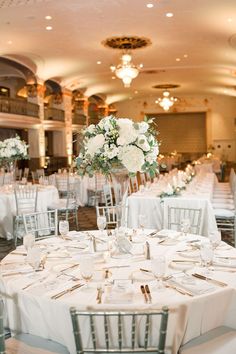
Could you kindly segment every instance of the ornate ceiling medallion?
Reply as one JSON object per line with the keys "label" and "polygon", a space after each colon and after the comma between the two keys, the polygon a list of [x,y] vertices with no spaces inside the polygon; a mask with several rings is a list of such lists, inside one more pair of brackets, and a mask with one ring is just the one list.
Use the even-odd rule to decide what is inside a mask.
{"label": "ornate ceiling medallion", "polygon": [[108,47],[114,49],[127,50],[131,50],[143,48],[148,46],[152,44],[150,40],[148,38],[135,36],[117,36],[115,37],[111,37],[106,39],[101,43],[106,47]]}

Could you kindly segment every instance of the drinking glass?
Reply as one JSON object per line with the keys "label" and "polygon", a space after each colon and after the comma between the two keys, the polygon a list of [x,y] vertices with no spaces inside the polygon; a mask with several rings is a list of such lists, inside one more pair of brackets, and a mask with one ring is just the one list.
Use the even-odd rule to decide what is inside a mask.
{"label": "drinking glass", "polygon": [[35,235],[31,234],[26,234],[25,236],[24,234],[23,240],[23,244],[27,252],[27,255],[29,250],[31,247],[32,249],[35,243]]}
{"label": "drinking glass", "polygon": [[206,274],[209,274],[209,268],[212,264],[214,252],[212,244],[209,242],[203,242],[202,244],[201,242],[200,251],[201,262],[202,266],[206,269]]}
{"label": "drinking glass", "polygon": [[144,232],[144,229],[146,221],[146,215],[142,214],[139,214],[138,217],[139,228],[141,228],[142,234],[143,236]]}
{"label": "drinking glass", "polygon": [[214,232],[210,232],[209,235],[209,239],[211,243],[214,250],[220,245],[221,241],[221,232],[217,231],[212,231]]}
{"label": "drinking glass", "polygon": [[63,239],[64,239],[67,234],[68,234],[69,230],[69,222],[66,220],[62,220],[64,221],[60,221],[59,224],[59,231]]}
{"label": "drinking glass", "polygon": [[88,282],[92,279],[94,271],[94,261],[92,257],[82,257],[80,261],[80,270],[82,278],[86,281],[86,288],[89,288]]}
{"label": "drinking glass", "polygon": [[101,231],[102,235],[106,227],[106,217],[104,216],[98,216],[97,219],[97,223],[98,229]]}
{"label": "drinking glass", "polygon": [[184,219],[182,219],[180,223],[180,227],[181,231],[186,238],[187,235],[190,231],[190,225],[191,227],[190,219],[186,218]]}
{"label": "drinking glass", "polygon": [[41,252],[40,248],[34,247],[28,249],[27,262],[34,270],[34,274],[30,277],[36,277],[36,272],[39,268],[41,260]]}
{"label": "drinking glass", "polygon": [[163,278],[165,274],[166,268],[166,261],[165,256],[158,256],[158,258],[154,259],[151,260],[151,266],[152,272],[155,278],[157,279],[158,283],[158,289],[162,289],[163,287]]}

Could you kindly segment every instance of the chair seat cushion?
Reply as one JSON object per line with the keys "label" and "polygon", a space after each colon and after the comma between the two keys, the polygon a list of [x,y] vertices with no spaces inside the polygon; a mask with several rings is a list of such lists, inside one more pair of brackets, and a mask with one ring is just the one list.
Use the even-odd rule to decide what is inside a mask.
{"label": "chair seat cushion", "polygon": [[219,197],[217,198],[213,196],[213,203],[225,203],[234,204],[234,201],[232,197],[228,197],[228,198],[224,196],[225,197],[219,198]]}
{"label": "chair seat cushion", "polygon": [[28,334],[20,334],[18,335],[5,341],[6,345],[7,353],[12,354],[69,354],[69,352],[66,347],[65,347],[58,343],[50,340],[44,339],[40,337]]}
{"label": "chair seat cushion", "polygon": [[236,353],[236,330],[232,328],[224,326],[221,326],[206,333],[192,340],[180,348],[179,354],[234,354]]}
{"label": "chair seat cushion", "polygon": [[213,203],[215,202],[212,203],[213,209],[221,209],[234,210],[235,208],[234,209],[234,204],[228,203],[229,202],[225,203]]}
{"label": "chair seat cushion", "polygon": [[214,214],[217,219],[217,217],[221,218],[219,217],[226,218],[233,218],[234,216],[234,211],[225,209],[214,209]]}

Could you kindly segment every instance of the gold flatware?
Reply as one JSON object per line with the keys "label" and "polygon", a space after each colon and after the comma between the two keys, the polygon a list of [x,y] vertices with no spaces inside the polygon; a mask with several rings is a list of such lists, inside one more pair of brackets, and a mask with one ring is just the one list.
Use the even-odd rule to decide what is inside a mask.
{"label": "gold flatware", "polygon": [[152,303],[152,298],[150,289],[148,285],[145,285],[145,290],[147,294],[149,301],[149,303]]}
{"label": "gold flatware", "polygon": [[51,299],[55,299],[54,300],[59,298],[67,294],[72,292],[77,289],[78,289],[83,286],[85,285],[83,284],[76,284],[76,285],[57,294],[52,296]]}
{"label": "gold flatware", "polygon": [[163,239],[159,241],[158,240],[158,244],[164,243],[166,240],[167,239]]}
{"label": "gold flatware", "polygon": [[74,265],[67,267],[61,270],[61,272],[63,272],[67,270],[75,268],[79,266],[79,264],[74,264]]}
{"label": "gold flatware", "polygon": [[228,286],[229,285],[225,283],[218,280],[216,280],[212,278],[207,277],[197,273],[193,273],[195,274],[192,274],[192,276],[196,277],[196,278],[210,282],[216,285],[218,285],[222,287]]}
{"label": "gold flatware", "polygon": [[146,293],[144,285],[141,285],[140,287],[142,294],[143,294],[145,303],[148,303],[148,297]]}
{"label": "gold flatware", "polygon": [[27,253],[25,252],[17,252],[13,251],[14,252],[10,252],[12,253],[10,254],[17,255],[27,256]]}
{"label": "gold flatware", "polygon": [[149,273],[153,273],[151,272],[153,271],[149,270],[143,268],[140,268],[140,272],[141,271]]}
{"label": "gold flatware", "polygon": [[216,256],[217,258],[224,259],[236,259],[236,256]]}
{"label": "gold flatware", "polygon": [[191,263],[196,264],[200,262],[201,261],[194,260],[188,259],[190,260],[186,259],[181,260],[183,259],[179,260],[180,259],[174,259],[173,261],[172,259],[172,262],[179,263],[184,263],[193,264]]}
{"label": "gold flatware", "polygon": [[193,293],[190,292],[182,289],[174,285],[167,283],[169,284],[165,284],[165,287],[170,288],[178,292],[183,295],[187,295],[192,297],[194,296]]}
{"label": "gold flatware", "polygon": [[122,265],[118,266],[120,265],[116,266],[115,265],[113,266],[103,267],[102,269],[104,270],[108,269],[117,268],[128,268],[131,266],[129,265]]}
{"label": "gold flatware", "polygon": [[34,272],[31,270],[30,271],[22,272],[15,272],[2,274],[3,277],[13,276],[18,275],[22,275]]}
{"label": "gold flatware", "polygon": [[48,276],[46,276],[40,279],[38,279],[34,281],[26,286],[21,289],[24,290],[25,290],[32,286],[38,284],[36,283],[40,283],[44,281]]}
{"label": "gold flatware", "polygon": [[96,299],[98,304],[101,304],[102,302],[102,295],[103,291],[101,286],[100,285],[97,289],[97,298]]}

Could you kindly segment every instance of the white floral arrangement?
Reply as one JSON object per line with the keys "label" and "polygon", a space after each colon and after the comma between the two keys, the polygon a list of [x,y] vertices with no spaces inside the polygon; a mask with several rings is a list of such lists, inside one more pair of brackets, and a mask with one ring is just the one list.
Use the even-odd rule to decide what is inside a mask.
{"label": "white floral arrangement", "polygon": [[79,174],[93,176],[96,170],[108,176],[114,166],[126,168],[130,174],[134,174],[139,171],[142,172],[149,172],[151,177],[154,177],[158,166],[157,161],[157,156],[159,152],[159,145],[156,137],[157,133],[154,127],[153,119],[146,119],[141,122],[134,122],[130,119],[126,118],[117,118],[113,116],[106,116],[96,125],[89,125],[83,132],[84,139],[80,153],[76,160]]}
{"label": "white floral arrangement", "polygon": [[1,163],[14,161],[24,159],[28,159],[28,152],[27,154],[28,145],[22,140],[21,140],[19,136],[14,137],[16,138],[9,138],[2,141],[0,141],[0,161]]}

